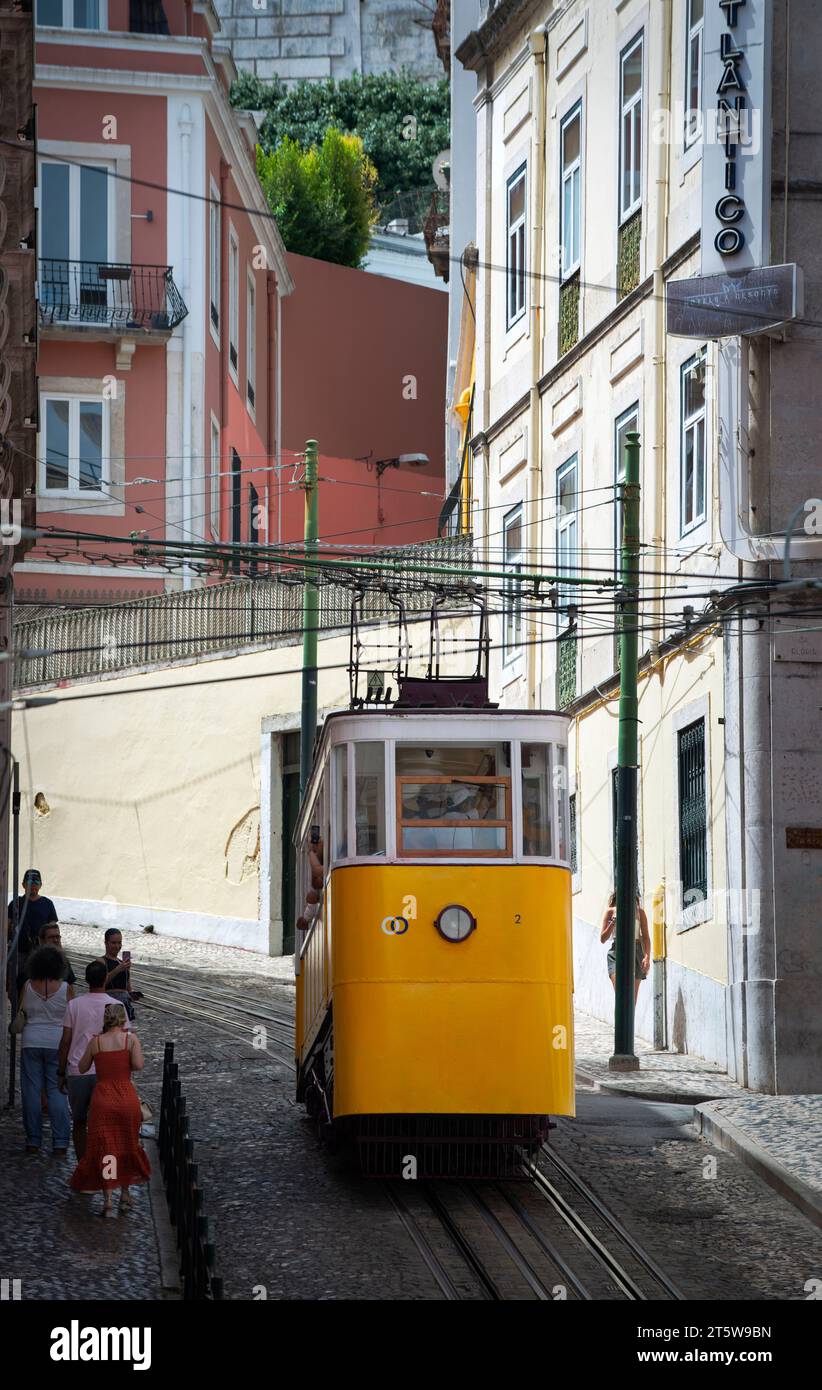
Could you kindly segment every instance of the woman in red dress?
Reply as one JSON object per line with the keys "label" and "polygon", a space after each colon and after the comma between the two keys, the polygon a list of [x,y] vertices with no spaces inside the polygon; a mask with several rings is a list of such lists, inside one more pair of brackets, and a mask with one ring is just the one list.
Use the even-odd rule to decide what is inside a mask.
{"label": "woman in red dress", "polygon": [[103,1032],[92,1039],[78,1065],[81,1074],[85,1074],[94,1062],[97,1077],[90,1104],[86,1152],[71,1177],[70,1184],[74,1190],[88,1193],[102,1190],[104,1197],[103,1217],[114,1217],[113,1194],[116,1187],[121,1189],[120,1211],[128,1210],[133,1205],[128,1186],[147,1181],[150,1174],[149,1160],[139,1141],[139,1131],[142,1119],[140,1102],[131,1080],[131,1072],[143,1070],[144,1060],[141,1045],[134,1032],[125,1032],[126,1014],[122,1004],[112,1003],[105,1008]]}

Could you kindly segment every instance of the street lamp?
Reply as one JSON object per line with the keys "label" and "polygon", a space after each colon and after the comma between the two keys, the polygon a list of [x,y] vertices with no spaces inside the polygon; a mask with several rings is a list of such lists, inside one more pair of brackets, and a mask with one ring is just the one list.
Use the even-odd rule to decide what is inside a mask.
{"label": "street lamp", "polygon": [[398,468],[402,466],[412,467],[419,467],[429,463],[429,457],[422,453],[409,453],[375,461],[374,466],[379,480],[383,474],[389,467]]}

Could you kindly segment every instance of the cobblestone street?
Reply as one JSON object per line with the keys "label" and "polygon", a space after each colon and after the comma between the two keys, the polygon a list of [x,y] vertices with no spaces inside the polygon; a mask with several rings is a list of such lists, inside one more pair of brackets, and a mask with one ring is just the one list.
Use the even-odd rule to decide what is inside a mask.
{"label": "cobblestone street", "polygon": [[[220,1032],[206,1019],[182,1018],[157,1009],[150,982],[142,982],[147,997],[136,1022],[147,1056],[139,1088],[158,1116],[164,1042],[174,1042],[218,1265],[228,1299],[426,1300],[441,1294],[381,1184],[353,1175],[320,1147],[301,1107],[294,1102],[288,1043],[269,1035],[268,1051],[254,1047],[249,1023],[249,1041]],[[822,1278],[822,1232],[731,1155],[712,1148],[698,1137],[691,1106],[580,1090],[577,1120],[561,1120],[551,1143],[662,1266],[688,1299],[803,1300],[809,1280]],[[4,1277],[22,1279],[22,1298],[156,1299],[163,1296],[156,1233],[147,1188],[138,1190],[136,1211],[111,1223],[94,1216],[101,1199],[68,1195],[71,1161],[24,1157],[19,1108],[0,1127],[6,1209],[13,1214],[0,1244]],[[236,1001],[286,1013],[293,1005],[293,987],[283,975],[286,963],[218,947],[203,947],[148,937],[133,943],[137,984],[140,966],[167,970],[168,986],[191,990],[194,974],[205,992],[229,987]],[[64,942],[78,964],[95,950],[98,936],[87,929],[64,927]],[[154,1213],[159,1227],[167,1220],[163,1210]]]}

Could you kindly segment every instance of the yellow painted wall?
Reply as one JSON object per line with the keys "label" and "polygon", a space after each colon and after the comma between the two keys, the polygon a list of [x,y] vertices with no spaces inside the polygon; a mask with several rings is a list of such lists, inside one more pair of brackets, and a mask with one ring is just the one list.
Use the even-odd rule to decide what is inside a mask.
{"label": "yellow painted wall", "polygon": [[[299,728],[301,648],[291,645],[260,652],[156,669],[150,673],[77,682],[56,694],[59,704],[15,715],[12,743],[21,762],[21,865],[35,864],[43,874],[44,892],[56,899],[62,916],[70,918],[73,899],[79,920],[96,920],[82,904],[102,904],[120,925],[124,908],[140,909],[136,921],[174,930],[173,920],[164,923],[162,913],[184,913],[191,929],[178,932],[268,949],[256,936],[259,909],[261,721],[271,715],[291,715],[290,728]],[[319,706],[342,704],[348,694],[345,670],[320,674]],[[320,666],[347,661],[347,638],[337,637],[320,643]],[[34,807],[38,792],[46,799],[47,814]]]}
{"label": "yellow painted wall", "polygon": [[[712,637],[683,657],[678,655],[639,683],[640,750],[640,861],[646,908],[650,922],[652,893],[664,878],[667,888],[667,951],[670,959],[720,982],[727,983],[724,817],[723,730],[717,719],[723,716],[722,649],[720,638]],[[576,777],[580,866],[579,889],[573,896],[574,915],[597,926],[613,886],[611,843],[612,829],[610,756],[615,754],[617,742],[617,698],[581,717],[571,735],[570,763]],[[708,819],[711,850],[708,916],[705,921],[684,931],[676,931],[675,918],[679,910],[675,887],[680,878],[677,803],[677,718],[702,718],[701,701],[707,701],[706,729],[709,742],[710,793]]]}

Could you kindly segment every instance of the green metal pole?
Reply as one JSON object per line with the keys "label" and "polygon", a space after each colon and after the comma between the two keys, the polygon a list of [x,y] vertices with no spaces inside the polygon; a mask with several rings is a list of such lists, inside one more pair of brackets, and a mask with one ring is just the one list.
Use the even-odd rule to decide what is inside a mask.
{"label": "green metal pole", "polygon": [[619,1071],[636,1070],[639,1064],[634,1052],[634,976],[637,875],[638,663],[640,504],[640,435],[632,430],[626,434],[624,480],[622,487],[621,587],[623,591],[622,612],[620,623],[620,685],[616,795],[617,809],[615,877],[616,903],[615,1037],[614,1053],[609,1062],[610,1069]]}
{"label": "green metal pole", "polygon": [[[300,791],[302,796],[310,777],[317,723],[317,653],[319,614],[319,592],[316,580],[317,571],[313,567],[306,570],[303,604],[303,643],[302,710],[300,754]],[[305,470],[304,479],[305,501],[304,546],[306,561],[316,555],[318,544],[318,444],[316,440],[307,440],[305,448]]]}

